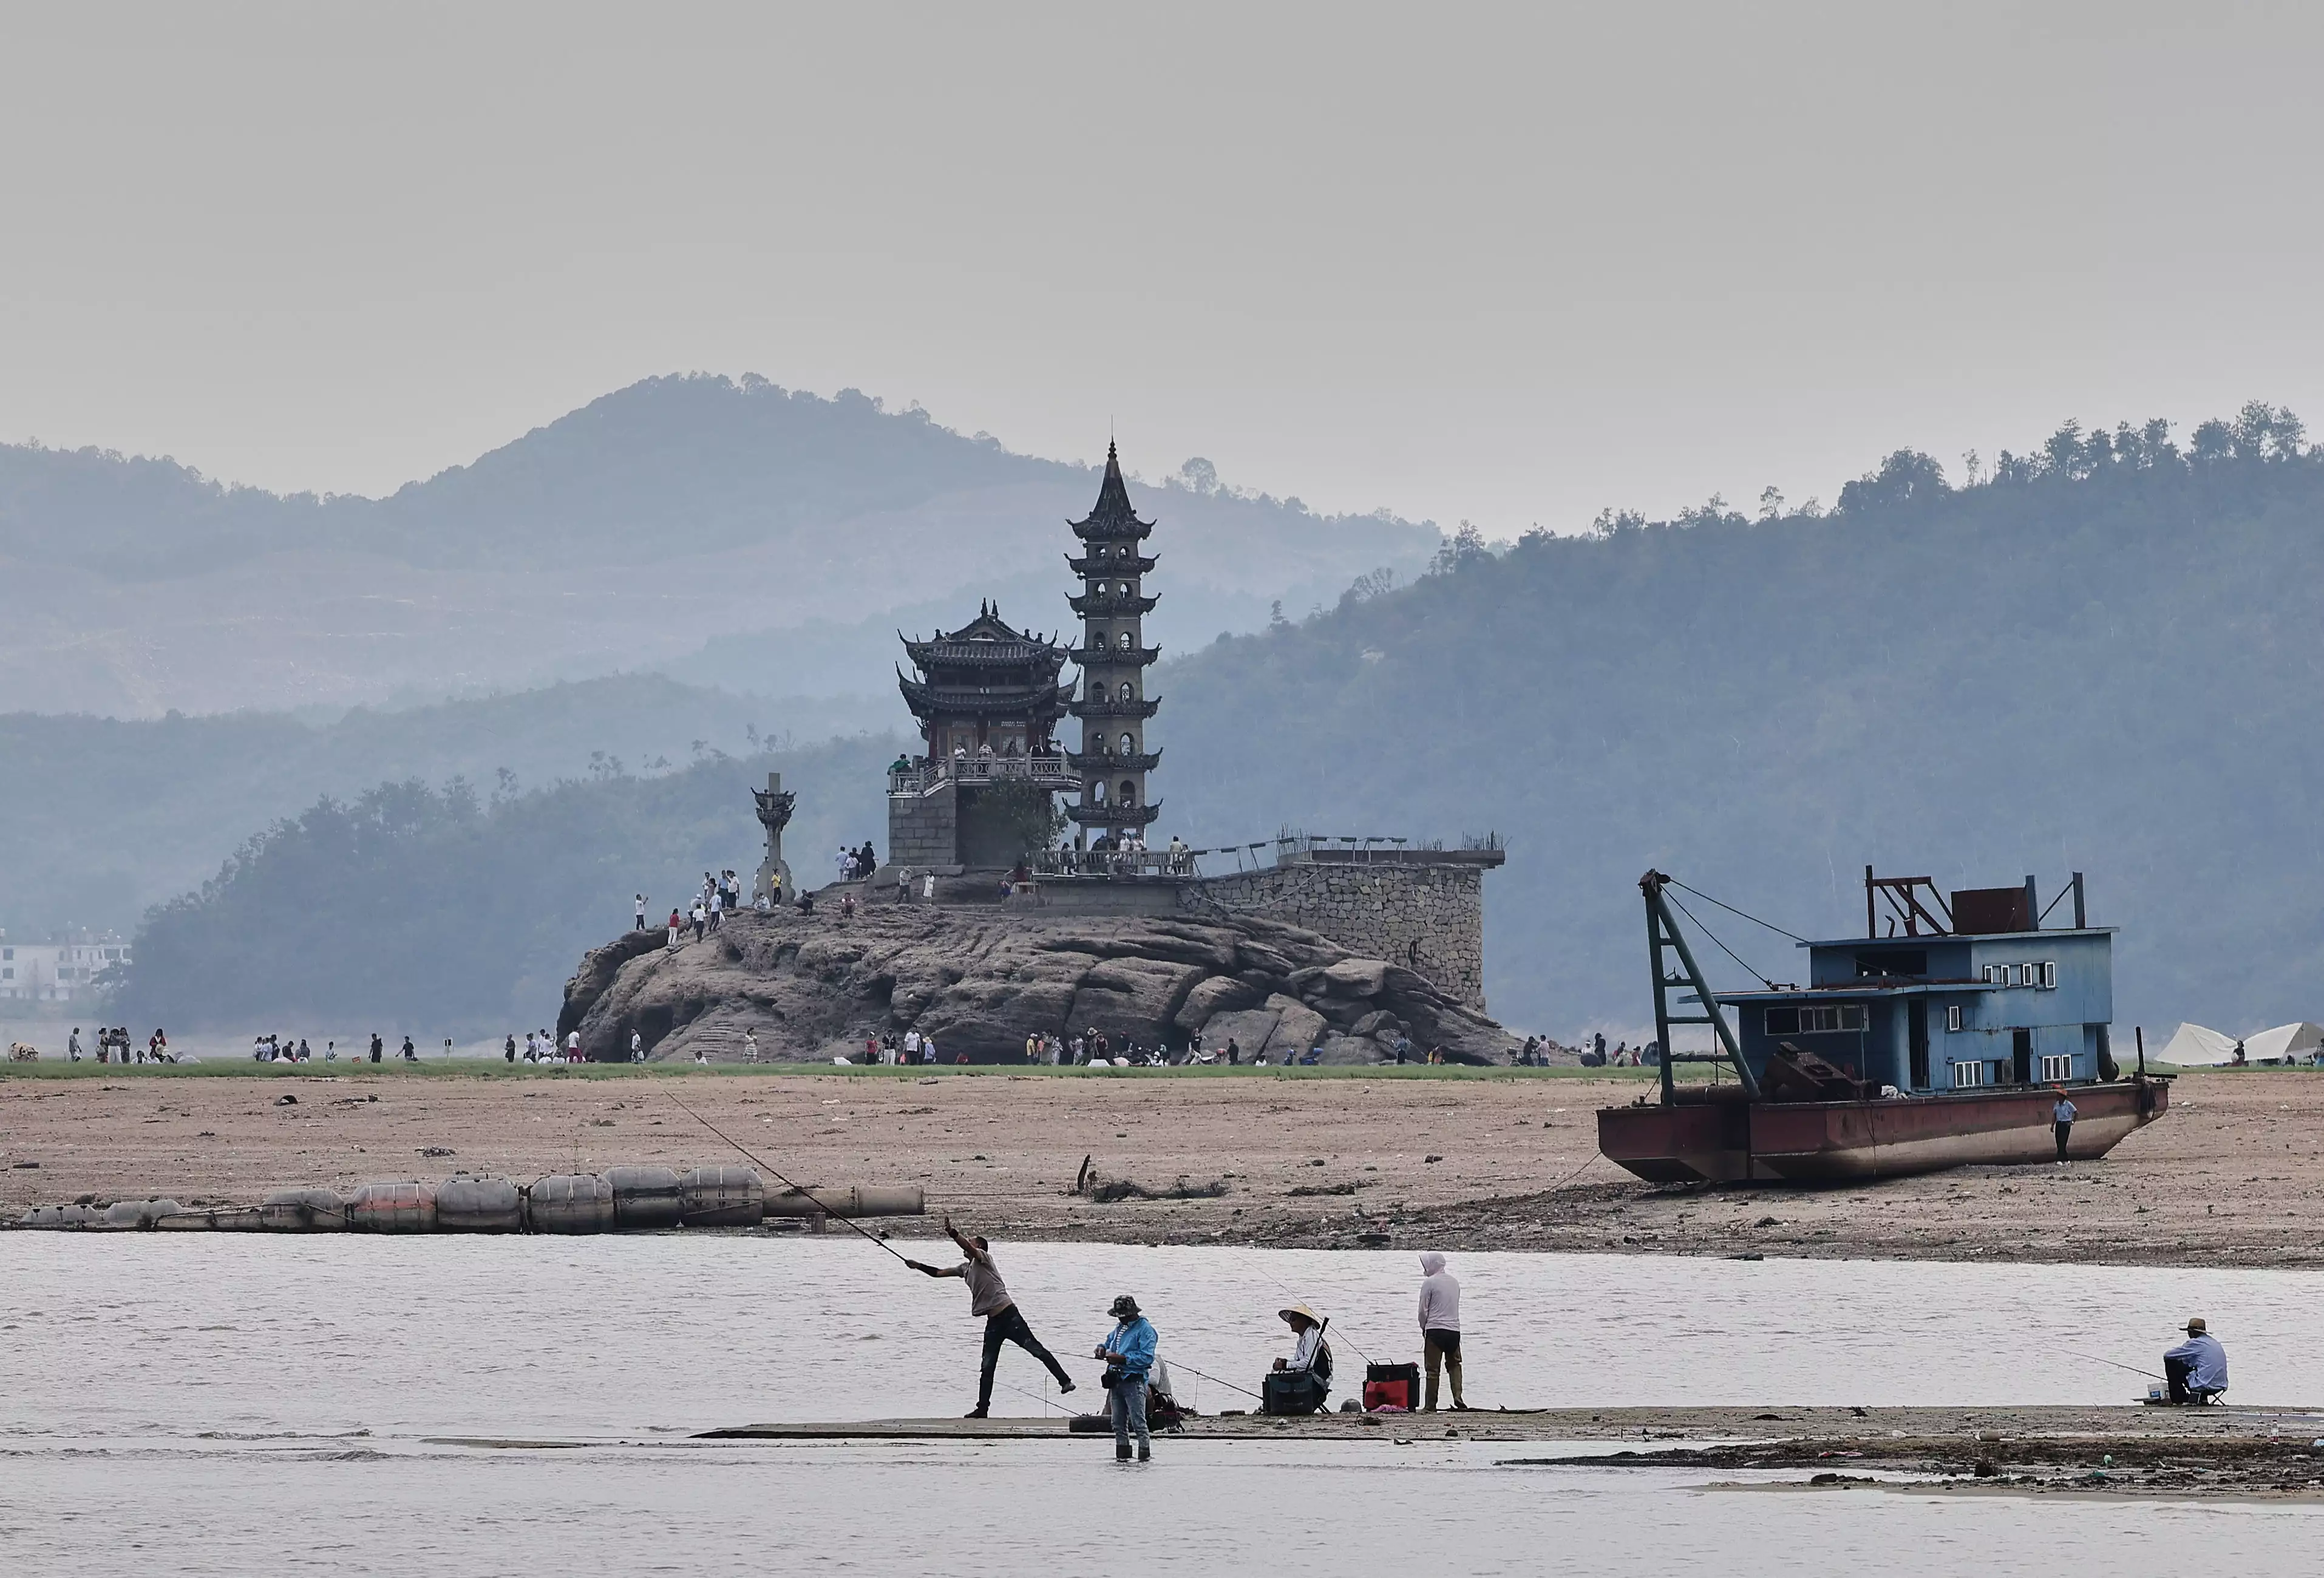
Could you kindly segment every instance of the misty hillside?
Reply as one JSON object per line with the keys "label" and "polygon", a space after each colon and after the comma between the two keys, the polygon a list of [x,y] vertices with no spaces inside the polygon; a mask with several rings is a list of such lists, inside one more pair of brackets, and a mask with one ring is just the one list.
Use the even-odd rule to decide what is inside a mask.
{"label": "misty hillside", "polygon": [[[779,679],[794,645],[766,637],[721,654],[715,641],[818,623],[846,628],[915,604],[969,609],[1004,586],[1047,585],[1050,600],[1022,612],[1038,623],[1061,617],[1066,521],[1094,501],[1102,451],[1071,465],[1019,455],[849,391],[830,401],[758,380],[692,375],[653,378],[606,396],[475,460],[380,498],[294,496],[219,485],[171,461],[0,445],[0,707],[127,716],[427,698],[681,663],[688,678],[757,694],[799,694]],[[1439,540],[1434,528],[1379,515],[1323,517],[1298,503],[1222,488],[1206,466],[1136,454],[1129,461],[1169,479],[1139,490],[1144,507],[1165,516],[1173,547],[1157,580],[1172,633],[1260,628],[1275,598],[1297,608],[1354,566],[1415,569]]]}
{"label": "misty hillside", "polygon": [[[2324,629],[2303,593],[2324,581],[2324,462],[2285,414],[2256,407],[2178,446],[2161,431],[2060,432],[2031,457],[2005,456],[1991,479],[1956,488],[1931,458],[1903,450],[1845,492],[1836,513],[1745,516],[1714,504],[1667,523],[1609,514],[1588,538],[1530,537],[1503,553],[1456,540],[1416,585],[1381,592],[1370,581],[1314,618],[1212,643],[1155,671],[1163,823],[1197,844],[1267,837],[1286,824],[1319,833],[1447,838],[1493,828],[1508,841],[1509,865],[1489,878],[1488,994],[1498,1015],[1528,1029],[1637,1028],[1648,1019],[1636,877],[1651,864],[1806,937],[1859,929],[1863,864],[1954,887],[2013,883],[2033,872],[2049,896],[2085,871],[2096,923],[2119,926],[2117,1022],[2165,1029],[2184,1016],[2239,1031],[2324,1010],[2324,851],[2310,807],[2324,754]],[[713,809],[621,780],[561,788],[559,804],[591,803],[604,840],[568,871],[555,846],[463,838],[461,861],[433,867],[445,970],[485,978],[484,955],[531,981],[551,966],[456,922],[464,892],[539,881],[594,914],[632,881],[588,865],[631,839],[653,891],[717,848],[750,852],[752,829],[729,763],[680,776],[718,787]],[[801,813],[883,837],[875,743],[864,741],[801,797]],[[1718,937],[1769,977],[1794,979],[1797,957],[1786,939],[1707,909]],[[327,902],[337,875],[321,861],[305,867],[307,887],[243,888],[171,912],[180,927],[270,891],[284,904]],[[1742,969],[1706,945],[1715,981],[1744,984]],[[585,939],[597,922],[578,916],[564,940]],[[259,1001],[289,979],[246,981]]]}
{"label": "misty hillside", "polygon": [[[659,676],[629,676],[403,711],[360,709],[314,725],[278,713],[126,721],[76,716],[0,715],[0,928],[24,938],[66,925],[132,931],[146,909],[199,885],[248,836],[327,795],[346,799],[381,784],[415,779],[439,788],[461,777],[485,796],[544,789],[561,780],[660,774],[717,752],[741,758],[774,744],[794,749],[872,728],[882,761],[897,719],[865,700],[771,700],[688,687]],[[866,794],[877,812],[878,784]]]}
{"label": "misty hillside", "polygon": [[[1301,627],[1221,642],[1164,671],[1164,825],[1201,839],[1261,836],[1279,819],[1323,833],[1435,835],[1496,828],[1509,840],[1509,864],[1489,879],[1488,990],[1495,1010],[1525,1025],[1649,1021],[1637,876],[1653,865],[1805,937],[1860,934],[1862,866],[1972,887],[2040,876],[2045,898],[2085,871],[2096,922],[2120,926],[2116,1009],[2123,1025],[2193,1019],[2237,1031],[2324,1012],[2324,849],[2315,809],[2324,760],[2324,461],[2288,414],[2255,407],[2176,446],[2158,426],[2108,434],[2068,427],[2032,457],[2006,457],[1984,485],[1953,488],[1930,458],[1903,451],[1846,492],[1837,514],[1752,520],[1715,506],[1667,524],[1609,516],[1590,539],[1529,538],[1500,555],[1471,544],[1410,590],[1347,604]],[[1698,910],[1747,961],[1779,981],[1797,976],[1792,944],[1729,916]],[[1715,946],[1703,948],[1720,983],[1748,981]]]}
{"label": "misty hillside", "polygon": [[134,962],[115,1005],[129,1021],[208,1029],[272,1023],[294,1035],[360,1025],[388,1034],[502,1034],[554,1022],[564,983],[585,950],[630,928],[632,895],[642,891],[663,912],[691,899],[704,871],[753,871],[762,842],[748,790],[774,770],[800,798],[785,853],[800,881],[827,881],[838,846],[881,833],[861,812],[878,809],[892,742],[864,739],[698,764],[658,777],[611,776],[498,797],[407,780],[309,805],[251,839],[197,891],[156,909],[138,934]]}

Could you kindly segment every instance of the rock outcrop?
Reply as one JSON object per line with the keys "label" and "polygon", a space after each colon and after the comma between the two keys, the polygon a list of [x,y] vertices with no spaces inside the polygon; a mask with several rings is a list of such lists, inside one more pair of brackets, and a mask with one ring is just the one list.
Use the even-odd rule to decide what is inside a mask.
{"label": "rock outcrop", "polygon": [[1418,1056],[1435,1046],[1460,1063],[1507,1063],[1516,1042],[1501,1027],[1406,967],[1357,956],[1314,931],[1246,916],[1213,920],[876,905],[845,918],[827,905],[814,914],[738,912],[706,939],[667,949],[659,931],[632,934],[589,953],[567,985],[558,1036],[576,1029],[592,1060],[625,1061],[632,1029],[641,1031],[651,1057],[736,1058],[748,1029],[764,1059],[816,1060],[862,1049],[868,1036],[915,1028],[937,1038],[943,1060],[1018,1061],[1028,1033],[1104,1033],[1114,1041],[1180,1047],[1198,1029],[1213,1048],[1236,1038],[1247,1061],[1265,1050],[1273,1063],[1322,1044],[1327,1064],[1388,1062],[1399,1030]]}

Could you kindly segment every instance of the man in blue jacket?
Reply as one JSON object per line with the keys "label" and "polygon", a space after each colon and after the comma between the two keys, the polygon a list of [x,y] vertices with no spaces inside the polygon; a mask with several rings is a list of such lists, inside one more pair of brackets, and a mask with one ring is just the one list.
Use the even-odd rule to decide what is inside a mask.
{"label": "man in blue jacket", "polygon": [[2190,1317],[2185,1327],[2187,1341],[2163,1354],[2171,1403],[2178,1405],[2208,1403],[2227,1389],[2227,1360],[2222,1344],[2209,1333],[2203,1316]]}
{"label": "man in blue jacket", "polygon": [[1147,1392],[1158,1340],[1155,1327],[1142,1316],[1135,1298],[1126,1293],[1113,1300],[1109,1311],[1118,1324],[1094,1351],[1094,1357],[1105,1361],[1118,1463],[1131,1459],[1130,1437],[1136,1435],[1138,1462],[1150,1461],[1150,1439],[1147,1419]]}

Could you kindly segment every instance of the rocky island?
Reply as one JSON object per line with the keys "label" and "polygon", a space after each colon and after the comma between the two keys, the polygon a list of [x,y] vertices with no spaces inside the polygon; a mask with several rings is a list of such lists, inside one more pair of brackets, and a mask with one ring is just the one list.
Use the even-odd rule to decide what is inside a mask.
{"label": "rocky island", "polygon": [[627,1061],[633,1028],[653,1057],[736,1062],[747,1029],[766,1060],[820,1061],[862,1049],[868,1037],[915,1029],[937,1037],[944,1061],[1021,1061],[1028,1034],[1103,1034],[1113,1041],[1183,1047],[1195,1032],[1214,1050],[1234,1039],[1247,1062],[1264,1052],[1275,1063],[1321,1046],[1324,1064],[1388,1063],[1397,1034],[1463,1064],[1507,1064],[1517,1042],[1499,1024],[1402,964],[1362,956],[1312,930],[1258,916],[1188,917],[1060,912],[1015,906],[868,905],[849,917],[825,903],[807,914],[794,909],[733,913],[715,933],[669,948],[660,929],[633,933],[589,953],[567,987],[557,1034],[576,1031],[591,1061]]}

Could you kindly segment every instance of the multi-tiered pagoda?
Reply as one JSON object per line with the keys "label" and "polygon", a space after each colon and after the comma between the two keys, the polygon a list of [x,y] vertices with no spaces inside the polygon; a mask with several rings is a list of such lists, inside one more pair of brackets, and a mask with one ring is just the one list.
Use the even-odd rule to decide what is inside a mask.
{"label": "multi-tiered pagoda", "polygon": [[1147,693],[1145,676],[1159,651],[1141,642],[1142,618],[1157,601],[1143,592],[1143,577],[1157,562],[1143,549],[1154,522],[1138,518],[1129,499],[1115,448],[1111,443],[1099,497],[1088,518],[1070,524],[1082,546],[1078,556],[1068,555],[1068,568],[1084,582],[1084,593],[1068,602],[1084,623],[1083,643],[1069,653],[1082,670],[1080,695],[1069,709],[1082,723],[1081,749],[1065,759],[1080,780],[1080,803],[1066,811],[1086,836],[1113,847],[1126,834],[1142,837],[1160,809],[1148,793],[1148,774],[1158,765],[1159,752],[1146,748],[1147,727],[1159,703]]}

